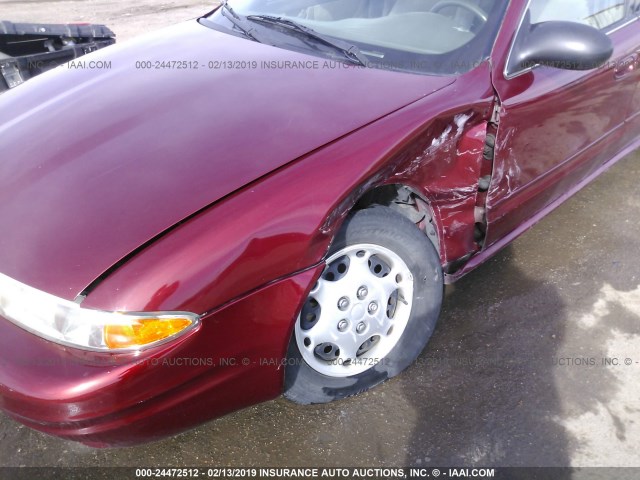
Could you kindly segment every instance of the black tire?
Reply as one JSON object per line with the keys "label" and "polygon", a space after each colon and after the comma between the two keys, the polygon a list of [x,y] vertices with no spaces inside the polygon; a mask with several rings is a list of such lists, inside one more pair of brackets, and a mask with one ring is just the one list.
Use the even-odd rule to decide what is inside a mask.
{"label": "black tire", "polygon": [[379,245],[392,251],[402,259],[413,275],[414,285],[413,304],[407,325],[397,344],[383,360],[368,370],[356,375],[347,377],[336,377],[324,375],[315,370],[303,359],[294,334],[289,345],[287,367],[285,371],[285,398],[300,404],[320,404],[349,397],[365,391],[399,374],[415,361],[424,348],[432,334],[440,314],[444,287],[443,276],[438,253],[428,238],[409,220],[387,207],[377,206],[356,212],[348,218],[336,238],[329,252],[328,257],[352,245],[363,244]]}

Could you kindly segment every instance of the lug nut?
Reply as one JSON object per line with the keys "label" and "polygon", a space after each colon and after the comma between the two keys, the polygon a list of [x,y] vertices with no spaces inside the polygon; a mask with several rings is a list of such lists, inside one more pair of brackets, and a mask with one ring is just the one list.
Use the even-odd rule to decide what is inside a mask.
{"label": "lug nut", "polygon": [[350,303],[348,298],[346,297],[342,297],[338,302],[338,308],[343,311],[347,309],[348,308]]}
{"label": "lug nut", "polygon": [[369,313],[373,315],[374,314],[378,311],[378,306],[376,302],[372,302],[369,304],[368,311]]}
{"label": "lug nut", "polygon": [[359,288],[357,293],[358,299],[363,300],[368,294],[368,290],[366,286],[363,286]]}
{"label": "lug nut", "polygon": [[358,334],[359,334],[363,333],[366,329],[366,327],[365,323],[361,322],[362,323],[358,324],[356,330]]}
{"label": "lug nut", "polygon": [[338,329],[340,332],[344,332],[348,327],[348,323],[347,320],[341,320],[338,324]]}

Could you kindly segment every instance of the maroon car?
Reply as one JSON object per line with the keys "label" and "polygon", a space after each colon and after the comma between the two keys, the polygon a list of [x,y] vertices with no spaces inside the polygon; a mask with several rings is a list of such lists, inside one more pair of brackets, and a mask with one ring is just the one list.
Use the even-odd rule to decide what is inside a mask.
{"label": "maroon car", "polygon": [[301,404],[325,403],[357,394],[400,373],[417,358],[431,336],[440,312],[444,283],[452,283],[485,261],[637,145],[640,130],[639,1],[607,0],[230,0],[205,17],[88,55],[85,62],[54,69],[2,95],[0,104],[0,407],[10,415],[34,429],[96,446],[125,445],[158,439],[228,412],[282,395]]}

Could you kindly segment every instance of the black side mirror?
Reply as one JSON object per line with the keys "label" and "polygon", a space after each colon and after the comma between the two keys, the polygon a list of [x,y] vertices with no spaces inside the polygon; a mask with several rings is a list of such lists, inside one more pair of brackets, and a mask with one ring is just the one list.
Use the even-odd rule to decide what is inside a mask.
{"label": "black side mirror", "polygon": [[531,25],[528,13],[512,50],[506,70],[507,76],[512,76],[522,71],[538,66],[545,66],[568,70],[589,70],[599,68],[610,59],[613,53],[613,45],[610,38],[601,31],[587,25],[573,22],[559,21],[552,21]]}

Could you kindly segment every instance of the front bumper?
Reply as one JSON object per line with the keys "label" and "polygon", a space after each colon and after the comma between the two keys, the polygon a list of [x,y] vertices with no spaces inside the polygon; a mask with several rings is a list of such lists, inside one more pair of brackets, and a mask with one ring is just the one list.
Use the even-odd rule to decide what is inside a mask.
{"label": "front bumper", "polygon": [[175,342],[134,356],[80,351],[44,340],[0,318],[0,408],[18,421],[43,432],[97,447],[134,445],[159,439],[241,408],[277,397],[282,391],[285,358],[295,316],[312,285],[323,268],[319,266],[264,287],[204,317],[199,328]]}

